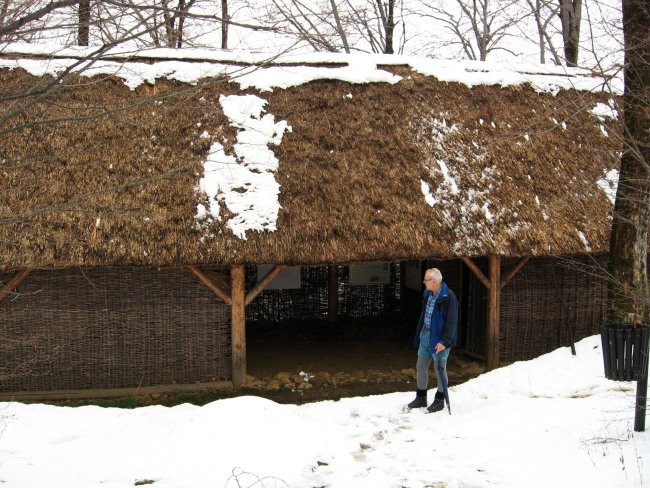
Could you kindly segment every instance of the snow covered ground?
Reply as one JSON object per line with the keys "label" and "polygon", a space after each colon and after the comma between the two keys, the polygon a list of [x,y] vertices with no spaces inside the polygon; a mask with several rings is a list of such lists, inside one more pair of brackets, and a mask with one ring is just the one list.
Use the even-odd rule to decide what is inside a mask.
{"label": "snow covered ground", "polygon": [[531,361],[515,363],[450,389],[452,413],[425,414],[423,410],[407,412],[402,410],[413,394],[403,393],[321,402],[301,406],[281,405],[257,397],[242,397],[218,401],[202,407],[185,404],[171,408],[155,406],[130,410],[84,407],[77,408],[0,403],[0,487],[118,488],[145,484],[154,487],[374,487],[635,487],[650,483],[650,432],[633,433],[635,384],[610,382],[604,378],[599,335],[578,342],[576,358],[565,347]]}

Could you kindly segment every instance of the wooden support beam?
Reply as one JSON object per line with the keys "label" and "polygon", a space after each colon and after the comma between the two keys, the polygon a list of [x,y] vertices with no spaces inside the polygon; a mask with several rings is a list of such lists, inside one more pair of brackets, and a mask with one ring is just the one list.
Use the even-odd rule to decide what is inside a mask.
{"label": "wooden support beam", "polygon": [[231,330],[232,352],[232,383],[235,388],[245,385],[246,379],[246,342],[245,319],[245,269],[243,265],[233,265],[230,270],[231,278]]}
{"label": "wooden support beam", "polygon": [[19,271],[0,291],[0,303],[11,294],[24,280],[28,277],[32,270],[28,268]]}
{"label": "wooden support beam", "polygon": [[338,268],[336,264],[328,266],[328,318],[330,323],[336,323],[338,320]]}
{"label": "wooden support beam", "polygon": [[501,280],[500,288],[503,289],[530,259],[530,256],[526,256],[519,261]]}
{"label": "wooden support beam", "polygon": [[501,287],[500,268],[501,260],[499,256],[489,255],[489,265],[490,285],[488,289],[488,314],[486,352],[487,365],[488,371],[497,368],[499,364],[500,314],[500,293]]}
{"label": "wooden support beam", "polygon": [[229,305],[231,305],[231,295],[230,291],[226,290],[212,281],[202,270],[195,266],[186,266],[202,283],[216,294],[220,298]]}
{"label": "wooden support beam", "polygon": [[463,261],[470,269],[483,285],[489,290],[491,285],[490,281],[476,265],[471,258],[465,257],[460,257]]}
{"label": "wooden support beam", "polygon": [[264,290],[264,289],[285,267],[280,265],[276,265],[246,294],[245,301],[245,306],[249,305],[260,292]]}

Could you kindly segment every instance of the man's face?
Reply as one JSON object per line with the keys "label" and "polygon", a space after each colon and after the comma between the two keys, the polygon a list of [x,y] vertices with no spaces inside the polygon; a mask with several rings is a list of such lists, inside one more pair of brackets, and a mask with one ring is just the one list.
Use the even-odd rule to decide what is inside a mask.
{"label": "man's face", "polygon": [[426,289],[430,291],[434,294],[438,292],[441,286],[441,283],[437,281],[433,278],[428,276],[425,276],[424,282]]}

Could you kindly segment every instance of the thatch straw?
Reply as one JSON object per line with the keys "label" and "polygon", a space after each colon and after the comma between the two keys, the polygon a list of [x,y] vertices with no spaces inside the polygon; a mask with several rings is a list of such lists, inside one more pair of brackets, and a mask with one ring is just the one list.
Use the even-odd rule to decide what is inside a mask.
{"label": "thatch straw", "polygon": [[[207,231],[195,225],[196,206],[201,200],[196,190],[211,142],[220,141],[230,150],[236,134],[219,105],[219,95],[240,93],[235,84],[205,79],[197,87],[164,80],[130,91],[121,81],[105,77],[80,80],[10,121],[0,136],[0,269],[39,267],[261,263],[308,264],[472,255],[556,255],[588,251],[577,231],[585,234],[592,252],[607,252],[612,205],[596,183],[606,170],[617,167],[620,123],[609,121],[610,138],[602,135],[599,121],[587,110],[611,98],[610,94],[564,91],[555,96],[537,93],[529,87],[502,88],[493,86],[467,87],[457,83],[446,83],[395,66],[404,79],[396,85],[372,84],[354,85],[338,81],[318,81],[262,95],[277,120],[287,120],[293,129],[274,150],[280,162],[276,178],[281,187],[277,232],[248,232],[246,241],[235,237],[222,220],[211,223]],[[421,179],[434,189],[446,187],[438,165],[441,158],[456,176],[459,194],[447,193],[447,205],[428,206],[421,191]],[[37,79],[20,70],[1,70],[0,83],[7,94],[33,85]],[[441,148],[436,139],[437,126],[442,120],[459,128],[446,134]],[[200,138],[206,129],[212,139]]]}

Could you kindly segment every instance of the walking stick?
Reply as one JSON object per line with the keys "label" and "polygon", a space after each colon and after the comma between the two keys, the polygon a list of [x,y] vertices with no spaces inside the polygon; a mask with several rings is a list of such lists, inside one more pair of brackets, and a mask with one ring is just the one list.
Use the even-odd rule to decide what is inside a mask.
{"label": "walking stick", "polygon": [[[449,400],[448,387],[447,380],[444,374],[444,369],[440,360],[437,360],[436,363],[437,363],[438,375],[442,384],[443,388],[444,395],[448,410],[449,414],[451,415],[450,403]],[[438,353],[435,354],[438,356]]]}

